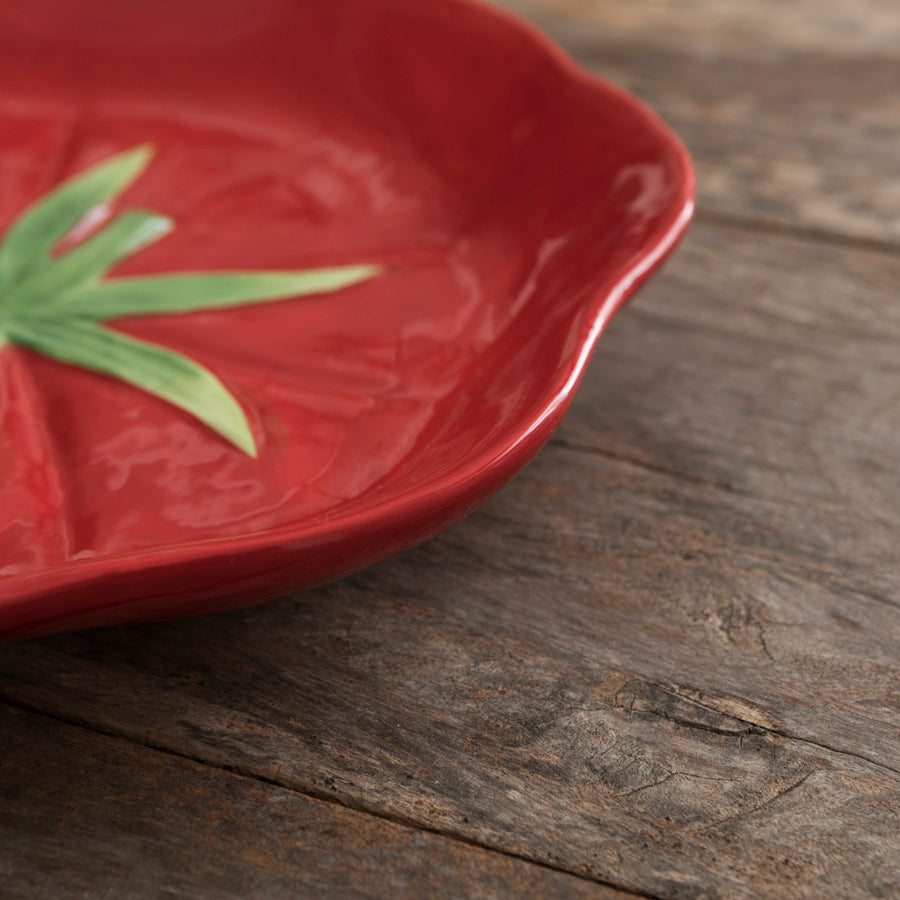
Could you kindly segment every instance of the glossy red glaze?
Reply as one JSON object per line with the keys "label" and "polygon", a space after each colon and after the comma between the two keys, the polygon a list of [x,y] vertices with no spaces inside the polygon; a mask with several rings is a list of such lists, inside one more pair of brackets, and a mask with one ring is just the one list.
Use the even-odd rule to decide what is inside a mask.
{"label": "glossy red glaze", "polygon": [[334,295],[189,315],[119,319],[115,328],[187,353],[216,372],[245,407],[262,451],[255,462],[177,409],[122,383],[11,347],[0,350],[0,635],[6,637],[203,612],[335,578],[422,540],[464,515],[512,476],[549,437],[570,400],[594,344],[610,316],[674,246],[691,217],[694,180],[686,151],[662,123],[630,96],[583,73],[534,30],[503,13],[465,0],[163,0],[2,0],[0,10],[0,229],[63,177],[123,149],[151,140],[158,155],[120,205],[153,209],[175,217],[175,233],[120,266],[116,274],[247,268],[292,269],[375,261],[387,266],[383,276]]}

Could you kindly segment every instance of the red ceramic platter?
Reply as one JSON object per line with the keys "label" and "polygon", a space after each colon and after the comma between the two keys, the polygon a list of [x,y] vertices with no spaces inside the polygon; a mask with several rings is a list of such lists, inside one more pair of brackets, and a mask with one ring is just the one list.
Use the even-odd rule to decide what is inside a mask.
{"label": "red ceramic platter", "polygon": [[114,276],[231,269],[300,269],[377,262],[381,275],[338,292],[243,307],[114,320],[115,330],[186,354],[216,374],[244,410],[260,452],[254,460],[183,411],[127,384],[8,343],[0,352],[0,637],[201,613],[321,583],[416,544],[472,510],[521,468],[551,434],[571,399],[596,340],[611,316],[675,245],[692,215],[693,177],[687,153],[668,129],[633,97],[581,71],[532,28],[490,7],[465,0],[39,0],[1,0],[0,16],[0,237],[21,212],[65,178],[141,143],[156,147],[155,159],[116,204],[158,210],[176,221],[171,234],[121,263]]}

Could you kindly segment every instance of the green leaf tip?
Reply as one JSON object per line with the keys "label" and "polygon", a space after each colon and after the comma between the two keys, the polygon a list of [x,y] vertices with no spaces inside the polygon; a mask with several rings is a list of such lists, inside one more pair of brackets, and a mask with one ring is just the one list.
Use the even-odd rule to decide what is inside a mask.
{"label": "green leaf tip", "polygon": [[155,151],[151,144],[143,144],[93,166],[69,178],[23,212],[7,232],[0,248],[0,286],[14,284],[47,262],[53,247],[93,209],[118,197],[145,170]]}
{"label": "green leaf tip", "polygon": [[257,447],[243,409],[215,374],[200,364],[179,353],[86,320],[47,318],[35,315],[18,317],[7,325],[11,340],[58,360],[120,379],[178,407],[195,417],[251,457],[257,458]]}
{"label": "green leaf tip", "polygon": [[98,283],[100,278],[118,263],[169,233],[174,227],[174,222],[167,217],[143,211],[129,211],[118,216],[104,228],[65,254],[51,260],[39,270],[16,286],[7,302],[10,307],[26,308],[39,301],[44,309],[50,309],[63,302],[67,295],[80,289]]}
{"label": "green leaf tip", "polygon": [[268,271],[185,273],[118,278],[100,283],[86,284],[57,296],[51,303],[62,314],[100,320],[130,316],[195,312],[207,309],[220,309],[333,292],[366,281],[382,270],[379,266],[365,264],[290,272]]}
{"label": "green leaf tip", "polygon": [[0,348],[6,342],[23,345],[54,359],[120,379],[184,410],[251,458],[258,458],[258,448],[242,406],[213,372],[178,352],[131,337],[101,324],[108,319],[232,307],[334,292],[373,278],[384,270],[380,265],[364,263],[295,271],[192,272],[104,279],[117,264],[172,231],[175,222],[152,211],[134,210],[123,212],[62,254],[52,255],[55,245],[97,207],[114,201],[146,168],[156,151],[151,144],[143,144],[112,157],[67,179],[28,209],[12,224],[0,244]]}

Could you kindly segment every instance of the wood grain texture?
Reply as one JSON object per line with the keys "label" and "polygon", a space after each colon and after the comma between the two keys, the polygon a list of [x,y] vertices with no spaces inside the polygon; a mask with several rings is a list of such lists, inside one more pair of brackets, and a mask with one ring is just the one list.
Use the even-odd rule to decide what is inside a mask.
{"label": "wood grain texture", "polygon": [[500,5],[532,17],[586,67],[632,90],[656,109],[676,130],[690,149],[698,171],[700,209],[843,234],[900,245],[900,91],[900,6],[890,0],[867,0],[860,4],[806,0],[796,3],[732,3],[727,0],[697,0],[691,3],[633,2],[626,0],[504,0]]}
{"label": "wood grain texture", "polygon": [[820,564],[828,566],[828,557],[876,591],[879,584],[897,601],[896,529],[900,522],[900,307],[894,289],[900,281],[900,258],[886,254],[698,224],[658,283],[651,285],[625,314],[614,320],[597,353],[591,371],[553,442],[598,450],[674,476],[786,506],[809,542],[819,537]]}
{"label": "wood grain texture", "polygon": [[5,706],[0,706],[0,893],[7,900],[23,897],[198,898],[354,898],[551,898],[628,900],[629,895],[549,870],[309,798],[281,788],[209,768]]}
{"label": "wood grain texture", "polygon": [[[599,596],[515,567],[484,574],[467,539],[459,550],[440,542],[337,586],[259,610],[184,623],[53,639],[36,660],[22,647],[5,653],[17,676],[5,675],[3,690],[141,740],[352,804],[659,897],[766,897],[790,887],[792,897],[891,897],[900,887],[896,848],[900,783],[898,772],[804,741],[789,739],[770,706],[736,694],[696,687],[711,673],[674,628],[642,620],[619,591]],[[772,670],[739,645],[727,675],[765,686]],[[638,673],[678,669],[686,678],[664,682]],[[618,668],[623,658],[638,656],[646,663]],[[622,626],[615,627],[615,606],[624,609]]]}
{"label": "wood grain texture", "polygon": [[793,50],[806,52],[813,55],[836,54],[856,56],[877,54],[896,55],[900,44],[900,15],[894,0],[859,0],[851,6],[842,0],[756,0],[751,4],[738,4],[728,0],[683,0],[677,4],[661,0],[647,0],[638,4],[627,0],[499,0],[498,5],[514,9],[527,16],[574,20],[614,32],[618,39],[643,40],[649,38],[656,42],[666,42],[677,48],[699,49],[717,47],[771,54]]}

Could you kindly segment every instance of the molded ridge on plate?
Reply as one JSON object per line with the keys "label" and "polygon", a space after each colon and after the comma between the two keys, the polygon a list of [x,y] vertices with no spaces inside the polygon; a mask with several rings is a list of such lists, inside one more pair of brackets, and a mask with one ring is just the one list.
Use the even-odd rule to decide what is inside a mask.
{"label": "molded ridge on plate", "polygon": [[14,90],[0,100],[0,241],[30,206],[68,178],[140,144],[157,148],[152,165],[75,229],[56,253],[75,252],[130,210],[150,210],[175,226],[157,241],[111,258],[110,281],[185,273],[325,271],[357,261],[376,264],[381,272],[335,291],[258,303],[102,317],[125,346],[156,345],[197,364],[236,404],[258,450],[257,460],[198,420],[190,403],[174,405],[113,377],[67,364],[36,341],[17,340],[0,348],[0,638],[192,614],[265,599],[345,574],[429,537],[473,509],[526,463],[557,426],[609,317],[666,256],[686,229],[693,207],[693,175],[684,147],[656,117],[631,96],[582,72],[537,32],[506,14],[465,0],[349,0],[298,4],[283,0],[186,0],[173,10],[99,0],[38,0],[25,6],[0,0],[0,74]]}

